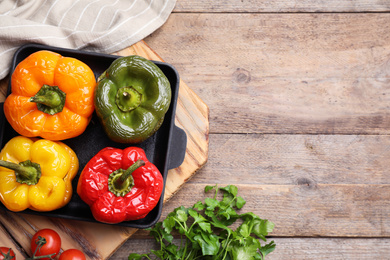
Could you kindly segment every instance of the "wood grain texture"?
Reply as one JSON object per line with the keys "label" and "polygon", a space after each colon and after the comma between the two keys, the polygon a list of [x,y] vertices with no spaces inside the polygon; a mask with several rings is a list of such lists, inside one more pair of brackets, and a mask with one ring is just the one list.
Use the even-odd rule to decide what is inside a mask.
{"label": "wood grain texture", "polygon": [[[26,255],[31,254],[29,240],[36,231],[43,228],[51,228],[57,231],[60,235],[63,241],[62,246],[64,250],[70,248],[76,248],[80,249],[87,255],[87,259],[106,259],[134,233],[136,229],[96,223],[83,222],[53,218],[42,217],[37,215],[28,215],[0,210],[0,222],[5,228],[0,231],[0,239],[8,244],[12,244],[7,240],[15,241],[12,243],[20,245],[20,251]],[[208,117],[209,111],[207,105],[182,81],[180,81],[179,97],[177,102],[176,125],[184,130],[187,135],[187,146],[184,161],[180,167],[169,170],[166,185],[164,200],[166,201],[172,197],[182,186],[189,179],[206,163],[208,156],[208,136],[209,126]],[[121,55],[129,55],[136,54],[145,57],[149,59],[162,61],[163,60],[142,41],[134,45],[114,54]],[[6,93],[8,79],[4,79],[0,85],[1,93]],[[0,98],[4,101],[4,95]]]}
{"label": "wood grain texture", "polygon": [[[209,157],[207,164],[168,202],[164,206],[162,219],[178,205],[190,206],[206,197],[203,190],[206,185],[222,185],[233,184],[238,186],[240,194],[247,202],[243,209],[244,212],[251,211],[274,222],[276,226],[271,239],[284,237],[293,244],[277,243],[277,250],[266,259],[315,259],[328,250],[331,243],[326,241],[338,241],[348,250],[356,246],[356,251],[334,251],[323,257],[339,259],[354,259],[350,256],[360,257],[372,255],[372,259],[384,259],[390,249],[386,249],[390,235],[390,223],[388,219],[390,212],[389,154],[390,150],[390,136],[374,135],[287,135],[239,134],[210,134]],[[148,238],[147,232],[139,230],[109,259],[123,259],[131,252],[145,252],[153,248],[153,243]],[[359,247],[365,239],[357,240],[359,237],[371,240],[380,237],[386,238],[381,245],[382,250],[371,252],[370,246]],[[310,238],[329,237],[341,238],[337,240],[316,239],[310,247]],[[298,246],[301,237],[308,237],[303,247]],[[145,248],[136,247],[140,242]],[[291,258],[285,256],[294,253]],[[300,253],[301,248],[307,249]]]}
{"label": "wood grain texture", "polygon": [[197,0],[178,0],[174,10],[174,12],[205,12],[205,10],[208,12],[219,13],[226,12],[239,13],[243,12],[264,13],[292,13],[311,12],[315,13],[328,12],[386,12],[390,10],[390,5],[388,1],[384,0],[333,0],[329,0],[325,1],[321,0],[301,0],[297,1],[249,0],[235,1],[223,0],[209,1],[205,0],[201,1]]}
{"label": "wood grain texture", "polygon": [[[390,128],[390,17],[390,13],[362,14],[212,14],[207,13],[195,14],[174,13],[161,29],[147,39],[149,45],[176,66],[182,77],[210,108],[210,133],[319,134],[390,134]],[[176,51],[172,52],[170,46],[175,46]]]}
{"label": "wood grain texture", "polygon": [[[180,205],[189,206],[204,198],[203,187],[210,184],[235,184],[247,202],[243,210],[253,212],[276,223],[276,227],[270,239],[276,241],[278,248],[266,259],[389,259],[390,224],[388,220],[390,204],[389,168],[390,128],[389,105],[390,13],[365,13],[380,4],[386,9],[386,3],[377,1],[368,3],[349,1],[327,2],[328,7],[320,7],[319,12],[335,9],[338,13],[290,13],[301,9],[291,9],[282,14],[276,8],[304,4],[305,1],[267,2],[269,9],[278,13],[261,13],[262,1],[252,2],[248,1],[212,2],[208,8],[200,1],[178,1],[176,11],[162,28],[146,39],[149,45],[179,70],[183,79],[210,107],[210,147],[208,163],[164,206],[162,219],[174,208]],[[139,230],[109,259],[125,259],[130,252],[148,252],[155,246],[146,231]],[[326,2],[310,1],[312,5],[305,11],[312,12]],[[339,13],[349,11],[362,13]]]}
{"label": "wood grain texture", "polygon": [[210,149],[208,162],[199,175],[194,176],[191,182],[197,184],[226,182],[227,179],[231,184],[274,185],[298,185],[305,184],[311,186],[319,184],[359,185],[364,184],[390,184],[389,160],[390,156],[390,136],[386,135],[272,135],[250,134],[246,135],[232,134],[213,134],[210,138]]}
{"label": "wood grain texture", "polygon": [[[270,242],[272,239],[276,244],[276,250],[265,258],[268,260],[310,260],[314,259],[319,260],[325,260],[332,259],[336,260],[355,259],[373,259],[384,260],[388,258],[384,257],[390,255],[390,239],[379,239],[375,238],[371,239],[364,238],[358,239],[351,239],[347,240],[338,238],[270,238]],[[157,245],[156,245],[154,240],[141,238],[137,239],[132,238],[122,247],[118,250],[113,259],[126,259],[125,254],[134,253],[138,252],[143,253],[147,253],[147,248],[159,249]],[[178,238],[177,243],[181,243]]]}
{"label": "wood grain texture", "polygon": [[[243,207],[243,212],[252,212],[264,219],[268,219],[275,223],[275,228],[271,235],[281,237],[383,237],[390,237],[390,221],[388,217],[390,213],[390,184],[373,185],[314,184],[302,182],[296,185],[285,185],[237,184],[240,196],[247,200],[247,204]],[[162,219],[178,205],[191,206],[199,200],[203,200],[207,197],[203,192],[205,185],[215,185],[215,183],[194,184],[190,181],[184,189],[178,192],[169,202],[165,204]],[[229,178],[220,179],[219,185],[224,186],[231,184]]]}
{"label": "wood grain texture", "polygon": [[165,206],[162,218],[178,205],[190,206],[205,197],[203,191],[204,185],[215,184],[224,185],[231,184],[238,185],[240,194],[248,201],[243,210],[253,212],[276,223],[275,231],[271,236],[299,236],[372,237],[389,237],[390,225],[387,219],[390,207],[389,164],[390,136],[318,135],[261,135],[213,134],[210,138],[209,162],[186,185],[186,189],[180,192]]}

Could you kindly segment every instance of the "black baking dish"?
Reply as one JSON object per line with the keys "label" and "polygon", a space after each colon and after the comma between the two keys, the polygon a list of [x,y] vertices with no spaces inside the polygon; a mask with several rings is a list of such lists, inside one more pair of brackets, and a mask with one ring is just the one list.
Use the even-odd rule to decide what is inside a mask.
{"label": "black baking dish", "polygon": [[[163,203],[163,198],[168,170],[180,166],[184,159],[186,148],[187,138],[185,132],[175,125],[175,115],[179,86],[179,76],[174,67],[169,64],[157,61],[153,61],[164,73],[170,81],[172,92],[172,99],[170,107],[159,130],[152,136],[142,143],[137,145],[132,145],[140,147],[144,149],[149,160],[158,167],[164,179],[164,190],[159,202],[155,208],[144,218],[139,220],[119,223],[118,225],[137,228],[146,228],[154,225],[159,219],[161,214]],[[63,141],[75,151],[79,159],[80,167],[79,171],[73,182],[73,195],[69,204],[62,208],[51,212],[38,212],[27,209],[22,213],[36,214],[50,217],[54,217],[77,220],[96,222],[91,213],[88,205],[81,200],[76,191],[77,183],[80,173],[86,164],[97,152],[106,147],[114,147],[122,149],[131,145],[125,144],[116,143],[108,139],[95,113],[94,114],[85,132],[81,135],[77,137]],[[41,50],[47,50],[56,52],[66,57],[73,57],[82,61],[88,65],[93,71],[97,79],[103,73],[118,56],[80,51],[35,44],[27,44],[18,49],[14,55],[12,62],[10,74],[11,75],[18,63],[34,52]],[[0,142],[2,148],[13,137],[19,135],[9,124],[4,115],[1,104],[0,125],[1,123]],[[11,88],[11,81],[10,80],[7,96],[10,94]],[[3,208],[6,207],[0,203]]]}

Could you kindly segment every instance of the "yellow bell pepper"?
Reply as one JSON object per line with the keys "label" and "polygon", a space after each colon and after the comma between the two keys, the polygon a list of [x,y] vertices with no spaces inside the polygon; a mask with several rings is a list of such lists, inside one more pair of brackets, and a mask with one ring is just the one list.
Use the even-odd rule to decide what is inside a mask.
{"label": "yellow bell pepper", "polygon": [[17,212],[29,208],[36,211],[51,211],[63,207],[70,201],[72,194],[72,180],[75,176],[79,168],[79,161],[74,151],[62,142],[58,142],[41,139],[29,138],[22,136],[18,136],[11,139],[0,152],[0,184],[0,200],[9,210]]}

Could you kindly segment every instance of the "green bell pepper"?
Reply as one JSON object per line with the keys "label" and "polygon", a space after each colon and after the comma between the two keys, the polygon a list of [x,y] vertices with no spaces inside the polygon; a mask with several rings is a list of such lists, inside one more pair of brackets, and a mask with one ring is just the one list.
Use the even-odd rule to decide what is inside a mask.
{"label": "green bell pepper", "polygon": [[161,126],[171,101],[171,87],[168,79],[158,66],[151,61],[136,55],[117,58],[104,73],[99,77],[94,99],[96,113],[106,133],[111,140],[121,143],[131,143],[133,144],[142,142],[154,134]]}

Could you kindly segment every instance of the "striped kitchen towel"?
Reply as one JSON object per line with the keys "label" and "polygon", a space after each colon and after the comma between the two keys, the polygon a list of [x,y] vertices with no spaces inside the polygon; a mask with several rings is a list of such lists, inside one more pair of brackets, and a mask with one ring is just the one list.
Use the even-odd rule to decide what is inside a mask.
{"label": "striped kitchen towel", "polygon": [[13,54],[21,46],[28,43],[39,43],[59,47],[107,53],[113,53],[129,46],[141,40],[153,32],[165,22],[175,6],[175,0],[59,0],[0,0],[0,79],[6,77],[9,71]]}

